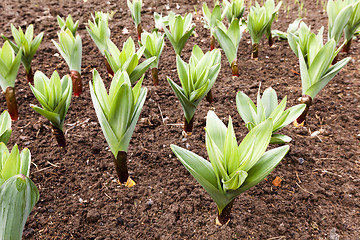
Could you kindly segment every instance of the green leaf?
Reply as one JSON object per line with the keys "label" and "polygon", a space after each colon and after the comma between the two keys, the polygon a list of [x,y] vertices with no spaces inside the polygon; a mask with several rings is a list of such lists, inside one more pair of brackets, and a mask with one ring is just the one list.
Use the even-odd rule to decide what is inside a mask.
{"label": "green leaf", "polygon": [[[272,132],[272,128],[273,124],[271,119],[267,119],[255,127],[248,133],[239,146],[239,149],[240,169],[248,172],[257,162],[264,153],[270,141],[271,136]],[[257,146],[254,149],[253,146]]]}
{"label": "green leaf", "polygon": [[171,149],[180,161],[186,168],[191,174],[209,194],[216,203],[221,210],[231,201],[226,197],[222,191],[217,188],[216,177],[213,169],[210,162],[195,154],[185,149],[179,147],[175,145],[171,145]]}
{"label": "green leaf", "polygon": [[271,136],[270,143],[271,144],[285,144],[289,143],[292,139],[288,136],[280,134],[274,134]]}
{"label": "green leaf", "polygon": [[169,78],[167,78],[168,81],[175,94],[179,100],[182,106],[184,113],[185,117],[188,123],[192,119],[195,113],[196,109],[198,103],[194,103],[189,100],[185,94],[183,89],[180,87],[174,82]]}
{"label": "green leaf", "polygon": [[237,54],[237,50],[229,36],[221,29],[218,27],[216,27],[214,31],[215,36],[221,47],[224,51],[230,65],[236,58]]}
{"label": "green leaf", "polygon": [[264,179],[265,177],[271,173],[271,172],[283,158],[289,150],[289,146],[288,145],[280,147],[268,151],[264,154],[262,156],[259,160],[248,172],[248,176],[245,181],[240,188],[234,191],[228,192],[228,197],[232,199],[254,186]]}
{"label": "green leaf", "polygon": [[22,175],[15,175],[2,184],[0,188],[0,205],[5,207],[1,209],[0,214],[0,239],[21,239],[25,223],[31,211],[35,205],[39,198],[39,193],[35,185],[29,178]]}

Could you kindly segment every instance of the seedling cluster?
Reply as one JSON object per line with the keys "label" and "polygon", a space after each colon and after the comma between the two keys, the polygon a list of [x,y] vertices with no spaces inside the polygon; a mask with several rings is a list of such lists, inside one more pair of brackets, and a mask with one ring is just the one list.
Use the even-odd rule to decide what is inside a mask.
{"label": "seedling cluster", "polygon": [[[216,2],[212,12],[205,2],[202,10],[205,29],[210,29],[210,51],[204,52],[199,46],[194,45],[188,62],[181,54],[184,47],[194,33],[195,25],[192,21],[192,13],[182,16],[171,11],[166,17],[154,12],[155,28],[148,33],[141,24],[142,0],[128,0],[127,4],[136,27],[138,39],[138,49],[131,36],[124,42],[121,52],[111,38],[109,23],[114,13],[95,12],[88,21],[87,32],[103,56],[111,82],[109,90],[107,90],[99,72],[94,68],[89,85],[91,98],[99,123],[112,154],[118,182],[128,187],[135,186],[135,181],[129,176],[127,162],[130,141],[143,107],[146,102],[147,88],[142,87],[146,71],[150,68],[155,87],[159,85],[159,69],[160,59],[166,40],[174,49],[178,80],[166,79],[178,99],[184,112],[184,131],[187,136],[194,131],[194,115],[199,104],[205,96],[212,103],[211,91],[221,70],[221,50],[216,48],[216,40],[227,58],[234,78],[242,75],[238,65],[238,49],[243,33],[249,32],[252,42],[252,58],[258,59],[261,39],[265,35],[271,47],[274,43],[274,34],[287,41],[299,60],[302,89],[301,103],[286,109],[287,96],[279,103],[275,89],[267,88],[261,96],[259,87],[256,104],[244,93],[240,91],[234,97],[239,114],[249,131],[245,138],[238,144],[232,119],[229,115],[228,127],[219,119],[214,111],[209,111],[206,118],[205,141],[209,161],[192,152],[172,144],[171,149],[180,161],[214,200],[218,209],[217,223],[221,225],[229,223],[231,209],[236,197],[264,179],[284,157],[289,150],[290,137],[276,132],[293,122],[298,126],[304,123],[314,98],[349,61],[349,57],[336,62],[337,55],[342,48],[348,53],[352,39],[360,25],[360,1],[329,0],[327,10],[329,20],[327,42],[323,38],[323,27],[316,35],[300,18],[290,25],[287,32],[272,31],[272,24],[278,14],[282,1],[275,5],[274,0],[266,0],[262,6],[257,2],[250,8],[245,21],[246,7],[243,0],[223,1],[221,5]],[[6,206],[7,211],[0,211],[0,239],[20,239],[26,219],[39,198],[39,192],[29,177],[31,156],[27,148],[20,153],[16,144],[10,152],[6,146],[11,136],[11,120],[17,120],[19,116],[15,93],[15,82],[21,61],[25,69],[27,81],[41,107],[30,105],[34,110],[49,120],[59,147],[66,148],[64,122],[71,103],[72,93],[79,98],[84,89],[81,78],[82,62],[82,39],[77,32],[79,21],[74,22],[70,15],[65,19],[56,17],[59,25],[58,42],[51,40],[69,67],[69,74],[62,77],[55,70],[50,78],[40,71],[33,73],[31,62],[45,35],[40,33],[34,37],[34,25],[29,25],[25,32],[11,25],[13,41],[2,35],[5,41],[0,49],[0,85],[5,95],[8,108],[0,116],[0,206]],[[284,145],[267,151],[269,144],[282,144]]]}

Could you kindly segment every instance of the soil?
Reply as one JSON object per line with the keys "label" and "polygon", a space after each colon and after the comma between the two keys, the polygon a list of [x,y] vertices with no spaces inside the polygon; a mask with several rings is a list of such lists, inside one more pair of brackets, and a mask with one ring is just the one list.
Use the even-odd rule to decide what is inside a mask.
{"label": "soil", "polygon": [[[222,69],[213,89],[215,102],[210,104],[204,100],[198,107],[195,117],[193,134],[185,139],[182,135],[183,113],[179,102],[166,81],[166,76],[178,82],[174,50],[167,39],[159,68],[160,85],[153,88],[150,69],[146,74],[144,84],[148,89],[148,96],[130,144],[128,155],[130,174],[137,184],[130,189],[120,186],[116,181],[116,175],[110,152],[100,127],[91,101],[88,84],[92,77],[91,70],[96,67],[109,87],[111,79],[107,77],[105,65],[99,51],[86,32],[85,25],[94,11],[117,11],[109,24],[111,31],[111,39],[120,47],[129,36],[136,40],[137,34],[125,1],[80,0],[76,1],[29,1],[19,0],[0,3],[0,31],[7,36],[11,35],[10,24],[23,27],[29,24],[35,24],[35,33],[45,31],[45,37],[33,61],[33,69],[42,71],[49,77],[55,69],[62,75],[70,73],[67,66],[50,40],[57,38],[56,14],[66,16],[70,14],[80,22],[79,33],[83,40],[82,74],[84,90],[80,97],[73,98],[65,123],[68,147],[61,150],[52,135],[49,122],[30,108],[30,104],[38,104],[27,85],[24,68],[20,68],[16,85],[20,119],[13,123],[13,132],[9,146],[17,143],[21,148],[28,147],[32,154],[31,178],[39,189],[40,199],[28,219],[24,231],[24,239],[265,239],[360,239],[360,172],[359,123],[360,117],[359,40],[353,41],[350,53],[352,60],[316,97],[309,113],[305,127],[296,128],[289,126],[280,131],[292,137],[291,150],[273,172],[263,181],[237,198],[234,202],[230,224],[220,227],[215,225],[217,210],[214,202],[171,152],[169,145],[174,144],[185,147],[203,157],[207,157],[204,139],[205,115],[212,109],[226,124],[231,114],[237,136],[240,141],[248,132],[236,109],[235,98],[237,91],[243,91],[255,101],[260,81],[263,89],[270,86],[276,90],[279,98],[288,97],[288,107],[295,105],[301,92],[298,60],[286,42],[277,42],[270,49],[265,38],[261,41],[258,61],[251,59],[251,41],[248,33],[243,34],[238,53],[240,77],[232,80],[230,66],[222,52]],[[192,12],[197,34],[190,38],[181,55],[188,61],[193,45],[198,44],[204,51],[210,48],[209,31],[203,28],[201,21],[201,3],[197,1],[144,0],[142,14],[143,29],[150,31],[154,26],[153,11],[165,14],[170,10],[182,14]],[[315,30],[327,25],[327,19],[320,2],[306,0],[302,13],[304,21]],[[291,0],[285,0],[273,29],[286,31],[288,25],[298,17],[298,5]],[[283,180],[278,188],[271,182],[278,176]],[[2,110],[7,108],[3,94],[0,99]],[[315,131],[322,132],[314,138],[310,135]],[[211,9],[214,1],[207,0]],[[340,59],[346,57],[342,52]]]}

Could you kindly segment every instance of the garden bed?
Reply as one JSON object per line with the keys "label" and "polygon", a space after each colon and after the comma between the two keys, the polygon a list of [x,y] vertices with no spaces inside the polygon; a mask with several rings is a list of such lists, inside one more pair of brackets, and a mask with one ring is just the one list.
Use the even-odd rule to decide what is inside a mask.
{"label": "garden bed", "polygon": [[[294,139],[290,144],[290,151],[280,164],[264,181],[238,197],[234,203],[231,222],[223,227],[215,226],[216,205],[205,191],[188,172],[172,153],[169,145],[174,144],[187,148],[200,156],[207,157],[205,146],[205,115],[212,109],[224,122],[231,114],[238,139],[242,139],[247,131],[236,109],[235,98],[237,92],[242,91],[255,101],[260,81],[263,89],[270,86],[276,90],[280,98],[288,95],[288,107],[298,103],[296,99],[301,95],[301,82],[299,72],[298,60],[286,42],[276,42],[273,48],[269,48],[265,37],[261,43],[258,61],[251,59],[251,41],[248,33],[244,33],[239,48],[239,60],[240,78],[231,79],[231,70],[223,52],[221,71],[212,91],[215,97],[215,103],[201,102],[195,115],[194,133],[186,139],[182,135],[183,114],[181,106],[166,80],[167,76],[178,82],[174,51],[168,39],[160,60],[159,71],[160,85],[153,88],[150,70],[146,74],[144,84],[148,89],[148,95],[129,147],[129,172],[137,185],[129,189],[121,186],[116,181],[116,175],[110,152],[100,127],[91,101],[88,82],[92,79],[91,69],[96,68],[108,86],[111,80],[107,75],[104,63],[99,51],[86,31],[85,25],[94,11],[117,11],[109,23],[112,41],[119,46],[130,36],[135,40],[137,35],[125,1],[110,1],[89,0],[85,1],[19,1],[0,4],[1,15],[0,20],[1,32],[10,37],[10,24],[24,27],[31,23],[35,24],[35,33],[45,32],[44,39],[33,61],[33,69],[42,71],[49,77],[56,68],[62,77],[69,70],[50,39],[57,39],[56,15],[72,15],[75,20],[80,19],[79,33],[83,40],[83,54],[82,73],[84,84],[84,93],[79,97],[73,97],[65,123],[68,145],[66,149],[60,149],[53,138],[49,122],[32,110],[29,104],[38,104],[26,82],[24,68],[20,68],[17,85],[20,120],[13,122],[13,133],[9,146],[18,143],[21,149],[28,146],[32,155],[31,178],[39,189],[40,199],[28,219],[24,234],[27,239],[298,239],[355,239],[360,236],[360,170],[359,125],[360,119],[359,42],[355,40],[350,51],[351,61],[319,94],[310,110],[305,127],[295,128],[290,125],[281,131]],[[182,14],[192,11],[197,33],[189,39],[181,56],[188,61],[193,45],[198,44],[204,51],[209,49],[209,31],[204,29],[200,19],[202,2],[194,1],[168,1],[144,0],[142,15],[143,28],[149,31],[154,27],[153,12],[161,12],[166,15],[169,10]],[[327,18],[320,4],[309,0],[305,2],[306,15],[303,20],[316,31],[322,26],[327,26]],[[286,31],[288,25],[298,17],[298,9],[293,0],[289,0],[284,3],[290,7],[288,12],[281,8],[278,20],[272,28]],[[278,176],[283,180],[278,188],[271,183]],[[2,110],[6,108],[5,97],[1,95]],[[320,131],[319,135],[312,137],[311,132]],[[206,0],[212,9],[213,0]]]}

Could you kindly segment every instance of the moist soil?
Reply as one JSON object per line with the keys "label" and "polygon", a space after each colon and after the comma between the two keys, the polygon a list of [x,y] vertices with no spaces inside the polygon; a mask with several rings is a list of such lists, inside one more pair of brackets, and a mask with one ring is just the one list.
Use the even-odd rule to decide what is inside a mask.
{"label": "moist soil", "polygon": [[[49,77],[56,68],[62,77],[70,72],[50,39],[57,39],[56,15],[66,16],[70,14],[81,22],[78,31],[83,40],[82,74],[84,90],[80,97],[73,97],[65,122],[67,149],[60,149],[52,135],[49,122],[31,109],[30,104],[38,104],[26,82],[24,67],[20,68],[16,84],[20,119],[13,123],[13,132],[9,146],[17,143],[21,148],[28,147],[32,155],[31,178],[39,189],[40,199],[27,220],[24,231],[24,239],[330,239],[360,239],[360,200],[359,122],[360,118],[359,41],[354,39],[349,55],[352,59],[347,65],[315,98],[304,127],[294,128],[291,124],[280,132],[291,136],[290,152],[266,179],[237,198],[234,202],[230,224],[221,227],[214,225],[217,212],[215,203],[178,160],[169,148],[172,143],[188,149],[203,157],[207,157],[204,138],[205,116],[212,109],[227,125],[228,115],[232,116],[237,137],[240,141],[248,132],[236,109],[235,97],[238,91],[242,91],[255,101],[260,81],[262,90],[270,86],[274,88],[281,99],[287,95],[289,107],[298,103],[297,98],[301,96],[301,83],[298,60],[286,42],[276,41],[274,46],[270,49],[265,38],[261,41],[258,60],[251,60],[251,41],[248,33],[243,34],[238,53],[240,77],[233,79],[227,59],[222,51],[222,69],[212,91],[216,100],[210,104],[204,100],[200,104],[195,115],[193,134],[185,138],[182,134],[183,113],[180,104],[166,80],[167,76],[179,83],[176,70],[175,54],[170,42],[166,41],[159,68],[160,85],[153,88],[150,69],[146,74],[144,84],[148,89],[148,95],[130,144],[128,154],[130,176],[138,183],[130,189],[118,185],[111,154],[100,127],[91,101],[88,84],[92,77],[92,69],[97,68],[108,87],[111,80],[107,75],[102,56],[84,28],[93,11],[116,11],[114,17],[109,23],[111,30],[111,39],[120,47],[129,36],[136,40],[136,30],[125,1],[101,1],[97,0],[79,1],[21,1],[1,2],[0,32],[10,37],[10,24],[23,27],[34,23],[36,32],[45,31],[44,39],[33,61],[33,69],[42,71]],[[144,0],[142,14],[143,29],[150,31],[154,26],[153,15],[155,11],[166,15],[170,10],[180,14],[192,11],[197,33],[189,39],[181,56],[188,61],[193,44],[197,44],[204,50],[210,50],[209,31],[203,28],[201,17],[201,1],[151,1]],[[307,24],[317,31],[322,25],[327,27],[327,17],[320,2],[307,0],[300,13]],[[284,2],[273,28],[283,31],[299,16],[298,5],[290,0]],[[6,109],[5,97],[1,95],[1,110]],[[280,186],[275,186],[272,181],[278,177],[282,180]],[[213,1],[208,0],[208,4],[212,9]],[[316,131],[321,132],[316,136],[311,135]],[[340,59],[347,56],[341,52]]]}

